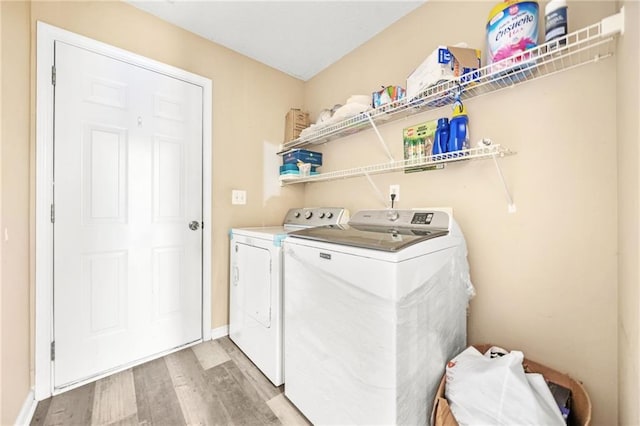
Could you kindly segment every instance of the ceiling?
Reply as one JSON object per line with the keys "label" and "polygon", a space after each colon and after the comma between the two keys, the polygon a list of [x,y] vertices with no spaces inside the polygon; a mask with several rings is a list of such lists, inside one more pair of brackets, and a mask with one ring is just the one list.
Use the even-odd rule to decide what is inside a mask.
{"label": "ceiling", "polygon": [[306,81],[356,48],[425,2],[427,0],[379,0],[375,1],[357,0],[346,1],[332,0],[291,0],[287,1],[211,0],[124,0],[134,6],[162,19],[297,78]]}

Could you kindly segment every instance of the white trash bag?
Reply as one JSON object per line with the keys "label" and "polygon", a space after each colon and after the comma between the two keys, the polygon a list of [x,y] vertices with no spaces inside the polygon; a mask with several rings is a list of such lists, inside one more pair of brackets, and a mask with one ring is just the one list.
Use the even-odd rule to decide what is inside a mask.
{"label": "white trash bag", "polygon": [[[507,352],[494,347],[487,351],[487,357],[473,347],[468,347],[447,364],[445,394],[453,414],[460,425],[562,425],[566,424],[556,403],[542,375],[535,373],[525,373],[522,363],[524,358],[523,353],[518,351]],[[506,354],[492,359],[488,353],[501,352]]]}

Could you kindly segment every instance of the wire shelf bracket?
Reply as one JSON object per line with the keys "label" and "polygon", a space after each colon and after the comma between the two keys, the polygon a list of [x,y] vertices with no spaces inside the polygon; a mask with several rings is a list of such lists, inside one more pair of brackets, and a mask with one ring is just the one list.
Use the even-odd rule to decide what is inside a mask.
{"label": "wire shelf bracket", "polygon": [[389,207],[390,209],[390,205],[387,205],[387,201],[385,197],[378,187],[372,179],[369,173],[365,170],[363,174],[366,178],[376,194],[378,198],[386,208]]}
{"label": "wire shelf bracket", "polygon": [[624,6],[622,6],[619,13],[612,15],[601,20],[600,24],[601,30],[601,35],[604,36],[619,34],[622,35],[624,34],[625,10]]}
{"label": "wire shelf bracket", "polygon": [[376,124],[369,113],[365,113],[365,114],[369,122],[372,127],[385,151],[390,162],[393,162],[394,160],[393,156],[390,151],[387,144],[382,136],[379,131]]}
{"label": "wire shelf bracket", "polygon": [[501,181],[504,190],[508,205],[508,213],[515,213],[517,210],[515,203],[513,202],[513,198],[510,192],[507,184],[503,174],[496,157],[496,154],[493,154],[492,157],[494,163],[499,177]]}

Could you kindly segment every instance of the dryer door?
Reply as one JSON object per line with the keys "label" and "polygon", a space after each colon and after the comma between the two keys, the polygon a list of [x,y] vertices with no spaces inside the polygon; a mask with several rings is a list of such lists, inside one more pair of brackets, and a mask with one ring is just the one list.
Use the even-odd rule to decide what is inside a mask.
{"label": "dryer door", "polygon": [[[267,249],[240,243],[237,246],[237,268],[236,272],[237,284],[243,299],[245,314],[267,328],[271,327],[271,290],[272,280],[271,267],[272,263],[271,252]],[[250,325],[245,323],[246,327]]]}

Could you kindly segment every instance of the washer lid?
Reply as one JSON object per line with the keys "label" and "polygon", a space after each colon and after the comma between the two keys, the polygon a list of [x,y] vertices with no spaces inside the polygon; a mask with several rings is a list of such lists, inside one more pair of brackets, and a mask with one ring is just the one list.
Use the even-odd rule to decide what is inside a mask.
{"label": "washer lid", "polygon": [[403,228],[393,228],[386,226],[348,225],[329,225],[327,226],[304,229],[288,233],[291,237],[323,242],[390,252],[395,252],[423,241],[447,235],[448,229],[425,229]]}

